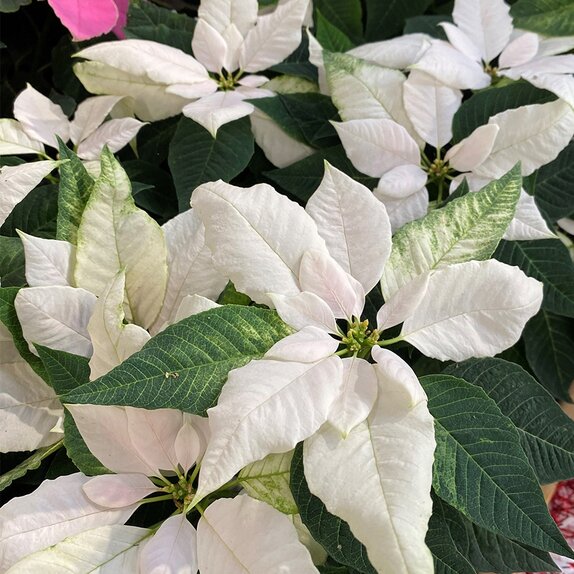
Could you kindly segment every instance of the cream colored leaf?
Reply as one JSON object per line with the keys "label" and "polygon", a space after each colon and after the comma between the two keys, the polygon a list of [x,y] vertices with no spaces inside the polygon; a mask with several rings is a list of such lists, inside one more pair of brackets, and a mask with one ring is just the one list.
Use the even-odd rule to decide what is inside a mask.
{"label": "cream colored leaf", "polygon": [[101,296],[112,280],[120,270],[124,269],[126,278],[126,301],[130,319],[143,328],[150,327],[160,311],[165,293],[167,278],[167,256],[164,237],[161,228],[150,216],[135,206],[131,191],[131,185],[125,172],[109,151],[104,151],[101,160],[102,170],[83,213],[78,232],[75,279],[77,285]]}

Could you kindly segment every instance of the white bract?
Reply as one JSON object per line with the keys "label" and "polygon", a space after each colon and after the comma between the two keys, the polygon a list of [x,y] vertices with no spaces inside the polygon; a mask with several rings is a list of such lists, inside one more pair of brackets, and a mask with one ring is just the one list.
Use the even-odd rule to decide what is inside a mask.
{"label": "white bract", "polygon": [[244,100],[274,95],[272,91],[260,88],[268,79],[256,74],[285,59],[301,42],[301,27],[308,9],[309,0],[282,0],[271,13],[258,14],[258,0],[201,0],[192,43],[193,57],[175,48],[144,40],[128,40],[98,44],[81,51],[76,55],[89,61],[75,65],[75,72],[88,90],[94,93],[132,96],[134,113],[144,120],[158,120],[181,112],[203,126],[215,137],[221,125],[251,114],[255,107]]}
{"label": "white bract", "polygon": [[[194,574],[200,569],[201,573],[262,574],[283,569],[303,574],[317,574],[308,550],[299,541],[296,529],[290,519],[273,508],[246,495],[215,501],[203,512],[196,529],[186,518],[193,492],[192,484],[197,473],[189,470],[202,459],[210,435],[206,419],[171,409],[150,410],[98,405],[67,405],[89,449],[106,466],[117,473],[90,478],[77,474],[44,483],[31,495],[14,499],[0,510],[0,542],[2,571],[17,574],[31,573],[41,564],[48,562],[52,570],[65,566],[75,572],[89,572],[100,567],[128,573],[186,572]],[[173,499],[177,512],[162,522],[159,528],[145,529],[121,526],[144,498],[155,493],[158,500]]]}
{"label": "white bract", "polygon": [[[374,193],[387,207],[394,231],[408,222],[426,215],[428,207],[428,196],[425,186],[428,179],[437,181],[441,195],[446,177],[451,178],[454,172],[461,172],[458,182],[464,177],[470,181],[472,191],[478,190],[489,182],[501,176],[522,160],[522,175],[529,175],[541,166],[553,161],[568,144],[574,134],[574,110],[563,100],[542,104],[535,104],[505,111],[491,117],[488,123],[475,129],[470,135],[453,146],[442,157],[439,146],[436,158],[431,161],[420,151],[416,141],[403,126],[391,119],[356,119],[334,124],[347,155],[355,167],[369,176],[380,178]],[[507,239],[543,239],[553,236],[532,200],[524,193]],[[413,119],[414,125],[420,125],[417,120]]]}
{"label": "white bract", "polygon": [[[459,89],[479,89],[489,86],[493,78],[503,76],[516,80],[521,78],[540,88],[550,91],[574,106],[574,55],[560,55],[574,48],[574,40],[570,37],[558,39],[546,39],[535,33],[520,31],[513,28],[512,18],[509,13],[510,6],[502,0],[455,0],[453,14],[454,24],[446,23],[441,24],[450,42],[433,40],[431,46],[413,68],[431,75],[443,84]],[[491,63],[498,57],[498,66]]]}
{"label": "white bract", "polygon": [[145,124],[135,118],[125,117],[106,120],[123,98],[119,96],[105,96],[89,98],[80,103],[75,111],[73,120],[69,120],[61,108],[28,84],[27,88],[18,95],[14,102],[14,120],[0,118],[0,155],[33,153],[44,155],[44,145],[58,149],[57,136],[65,142],[72,141],[79,157],[85,160],[97,160],[105,144],[113,152],[118,151],[131,141]]}
{"label": "white bract", "polygon": [[[424,541],[431,510],[430,491],[434,442],[433,421],[426,406],[426,397],[410,367],[396,355],[377,346],[392,343],[380,339],[380,330],[405,322],[400,337],[432,356],[457,360],[497,353],[517,340],[526,321],[539,310],[542,294],[541,285],[518,270],[493,260],[458,264],[434,273],[425,273],[398,290],[379,311],[377,330],[361,319],[366,296],[381,276],[391,250],[390,223],[384,206],[364,187],[326,163],[324,180],[308,203],[306,212],[265,185],[245,190],[219,182],[200,186],[192,196],[193,205],[205,224],[207,245],[212,249],[214,264],[257,301],[272,302],[283,320],[299,331],[275,344],[262,359],[230,372],[216,407],[208,411],[212,436],[203,460],[195,503],[221,486],[245,466],[272,453],[287,452],[306,439],[306,475],[312,492],[321,497],[330,510],[348,521],[355,536],[366,546],[370,560],[379,572],[421,573],[433,571],[432,559]],[[493,280],[509,293],[518,288],[523,301],[505,301],[495,310],[479,296],[452,302],[449,293],[465,276],[484,294]],[[271,225],[253,207],[277,205]],[[429,294],[441,319],[437,324],[430,320],[426,302]],[[410,482],[408,497],[397,494],[398,485],[409,482],[415,474],[417,484]],[[466,344],[464,334],[468,328],[485,335]],[[340,495],[334,497],[321,486],[327,484],[326,474]],[[376,518],[376,525],[360,518],[371,511]],[[374,453],[380,449],[383,443],[389,462]],[[366,361],[372,349],[375,365]],[[253,237],[248,241],[236,241],[238,237]],[[405,443],[419,447],[406,449]],[[309,247],[311,237],[316,247]]]}
{"label": "white bract", "polygon": [[[102,376],[138,350],[154,335],[167,326],[197,312],[194,296],[217,298],[228,280],[214,269],[209,252],[205,246],[203,225],[191,209],[182,213],[161,227],[133,202],[130,183],[124,171],[108,150],[102,154],[102,168],[79,224],[77,247],[66,241],[41,238],[20,232],[25,254],[25,273],[28,286],[19,290],[14,303],[23,334],[32,352],[36,352],[34,344],[90,358],[91,380]],[[56,442],[61,436],[61,430],[54,430],[63,412],[55,394],[17,353],[9,333],[3,331],[0,358],[0,373],[3,379],[1,405],[7,415],[4,426],[11,429],[1,447],[3,451],[29,450]],[[5,180],[13,195],[19,193],[21,179],[25,176],[26,187],[32,189],[43,175],[54,168],[57,162],[45,161],[17,166],[29,169]]]}

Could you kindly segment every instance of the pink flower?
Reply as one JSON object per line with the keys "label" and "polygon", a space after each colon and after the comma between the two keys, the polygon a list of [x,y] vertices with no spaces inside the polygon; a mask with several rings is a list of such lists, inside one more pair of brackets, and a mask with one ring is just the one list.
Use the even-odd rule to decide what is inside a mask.
{"label": "pink flower", "polygon": [[112,31],[120,38],[124,38],[123,28],[127,21],[127,15],[129,0],[48,0],[48,2],[62,23],[72,34],[74,40],[85,40]]}

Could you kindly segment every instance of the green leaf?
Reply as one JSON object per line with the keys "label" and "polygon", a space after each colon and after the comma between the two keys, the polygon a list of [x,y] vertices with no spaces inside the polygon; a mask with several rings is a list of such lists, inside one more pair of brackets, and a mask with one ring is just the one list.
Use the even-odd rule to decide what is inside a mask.
{"label": "green leaf", "polygon": [[62,439],[54,444],[38,449],[29,457],[12,469],[4,474],[0,475],[0,492],[10,486],[13,481],[24,476],[28,471],[38,469],[44,459],[52,454],[62,447]]}
{"label": "green leaf", "polygon": [[[168,220],[177,215],[177,199],[170,174],[154,164],[143,160],[131,160],[122,163],[122,165],[132,183],[132,195],[137,206],[155,215],[164,220]],[[142,187],[138,188],[138,182]]]}
{"label": "green leaf", "polygon": [[452,18],[448,15],[442,14],[440,15],[427,15],[415,16],[407,19],[403,32],[404,34],[423,33],[438,39],[448,40],[443,28],[438,25],[442,22],[452,23]]}
{"label": "green leaf", "polygon": [[544,285],[544,295],[542,307],[552,313],[574,317],[574,264],[567,249],[559,239],[549,239],[545,240],[519,241],[502,241],[494,255],[499,260],[510,265],[515,265],[521,268],[525,274],[541,281]]}
{"label": "green leaf", "polygon": [[329,513],[320,499],[310,493],[304,474],[303,461],[303,448],[300,444],[295,450],[291,467],[291,479],[290,484],[293,495],[299,509],[302,521],[309,530],[314,539],[321,544],[332,558],[338,562],[348,566],[363,574],[377,574],[368,558],[366,548],[353,536],[347,523],[336,516]]}
{"label": "green leaf", "polygon": [[448,524],[440,513],[441,507],[444,503],[436,497],[433,498],[433,513],[430,518],[429,525],[425,541],[433,556],[435,567],[435,574],[477,574],[475,569],[460,551],[454,541]]}
{"label": "green leaf", "polygon": [[18,11],[20,7],[30,4],[32,0],[0,0],[0,12],[6,13]]}
{"label": "green leaf", "polygon": [[328,96],[316,93],[295,93],[293,94],[279,94],[273,97],[251,100],[252,104],[267,114],[289,135],[300,142],[316,147],[335,142],[337,137],[335,130],[329,122],[339,119],[338,112]]}
{"label": "green leaf", "polygon": [[307,35],[303,33],[301,43],[297,49],[282,62],[270,67],[269,70],[283,74],[301,77],[316,83],[318,78],[317,68],[309,62],[309,41]]}
{"label": "green leaf", "polygon": [[574,142],[571,142],[558,156],[554,161],[543,166],[537,171],[534,190],[534,194],[537,205],[546,217],[553,223],[559,219],[569,216],[574,213]]}
{"label": "green leaf", "polygon": [[230,280],[226,286],[217,299],[217,303],[221,305],[248,305],[252,302],[251,298],[247,295],[236,290],[234,285]]}
{"label": "green leaf", "polygon": [[519,0],[512,7],[511,13],[514,19],[514,23],[515,27],[539,33],[543,35],[552,36],[563,36],[574,35],[574,5],[571,0]]}
{"label": "green leaf", "polygon": [[54,238],[56,235],[56,221],[58,210],[58,188],[54,185],[44,185],[34,189],[19,203],[14,208],[3,224],[0,228],[0,234],[12,237],[18,237],[17,229],[34,236],[46,238]]}
{"label": "green leaf", "polygon": [[168,162],[174,181],[178,198],[180,211],[188,209],[192,191],[198,186],[203,183],[220,179],[227,182],[239,174],[248,164],[253,154],[254,146],[254,139],[251,131],[249,119],[243,118],[224,125],[217,131],[217,138],[213,138],[210,133],[197,123],[182,116],[170,145]]}
{"label": "green leaf", "polygon": [[179,120],[177,116],[159,121],[153,122],[143,126],[139,131],[137,135],[137,146],[139,157],[142,161],[148,162],[158,166],[168,159],[169,145],[176,131]]}
{"label": "green leaf", "polygon": [[323,16],[321,12],[317,9],[315,20],[315,30],[317,39],[323,48],[332,52],[345,52],[355,47],[355,45],[346,34],[339,29]]}
{"label": "green leaf", "polygon": [[[467,194],[450,202],[440,209],[432,211],[422,218],[405,225],[394,235],[391,255],[386,265],[382,279],[383,295],[387,298],[412,279],[430,270],[439,268],[452,264],[475,260],[485,260],[491,257],[514,215],[521,188],[520,165],[516,166],[498,180],[493,181],[478,192]],[[420,246],[416,250],[412,249],[413,244]]]}
{"label": "green leaf", "polygon": [[41,360],[29,350],[28,343],[23,336],[22,329],[14,305],[14,301],[19,290],[19,287],[0,287],[0,320],[11,333],[15,345],[22,358],[27,361],[34,371],[43,379],[47,381],[47,374]]}
{"label": "green leaf", "polygon": [[195,26],[195,20],[188,16],[156,5],[146,0],[139,0],[130,3],[127,24],[124,31],[127,38],[136,38],[154,41],[177,48],[192,55],[191,43]]}
{"label": "green leaf", "polygon": [[88,173],[80,159],[60,140],[59,147],[60,158],[70,160],[60,165],[60,181],[58,203],[57,230],[57,239],[68,241],[75,245],[77,241],[77,232],[83,212],[94,185],[94,181]]}
{"label": "green leaf", "polygon": [[478,127],[487,124],[490,117],[508,109],[514,109],[525,105],[547,103],[558,98],[549,91],[539,89],[524,81],[519,81],[503,87],[494,87],[476,93],[462,104],[453,118],[453,143],[456,143],[468,136]]}
{"label": "green leaf", "polygon": [[251,497],[261,500],[283,513],[289,515],[298,514],[298,509],[290,489],[290,480],[291,464],[294,450],[286,453],[268,455],[262,460],[253,463],[241,470],[238,476],[239,483]]}
{"label": "green leaf", "polygon": [[204,416],[207,409],[215,405],[229,371],[261,357],[274,343],[290,334],[291,330],[282,322],[274,311],[252,307],[228,305],[195,315],[170,326],[149,341],[144,347],[106,375],[79,387],[63,398],[66,403],[96,404],[130,406],[152,409],[163,408],[173,408]]}
{"label": "green leaf", "polygon": [[438,496],[461,512],[474,523],[495,533],[542,550],[570,556],[574,556],[548,512],[538,481],[522,449],[517,429],[483,390],[461,379],[447,375],[431,375],[419,379],[429,398],[429,409],[434,418],[437,445],[433,478],[433,486]]}
{"label": "green leaf", "polygon": [[379,180],[367,176],[356,170],[346,155],[342,146],[338,145],[330,148],[325,148],[316,153],[285,168],[264,172],[264,175],[301,201],[306,202],[319,185],[323,177],[325,160],[357,181],[371,189],[375,188]]}
{"label": "green leaf", "polygon": [[63,395],[88,382],[90,373],[89,359],[81,356],[76,355],[59,350],[55,350],[41,345],[35,344],[35,348],[38,353],[47,373],[47,382],[55,391],[58,395]]}
{"label": "green leaf", "polygon": [[110,471],[100,463],[98,459],[91,453],[81,435],[70,413],[66,409],[64,417],[64,444],[68,456],[79,470],[88,476],[92,476],[111,473]]}
{"label": "green leaf", "polygon": [[406,20],[411,17],[423,14],[433,0],[410,0],[406,2],[403,0],[389,0],[382,2],[379,0],[366,0],[367,14],[365,37],[368,42],[386,39],[394,36],[398,34],[403,30]]}
{"label": "green leaf", "polygon": [[470,193],[470,189],[467,178],[465,177],[458,187],[444,200],[442,207],[448,203],[454,200],[464,196]]}
{"label": "green leaf", "polygon": [[[459,512],[435,496],[433,500],[433,515],[430,522],[430,528],[439,528],[446,537],[448,532],[449,538],[455,545],[457,549],[473,567],[472,572],[496,572],[500,574],[510,574],[521,571],[537,572],[542,571],[556,571],[556,567],[548,553],[518,543],[479,527],[468,520]],[[450,570],[443,570],[444,574],[450,574]],[[452,574],[459,574],[456,569]],[[438,568],[436,574],[441,574]]]}
{"label": "green leaf", "polygon": [[559,399],[571,401],[569,390],[574,377],[574,324],[571,319],[550,313],[543,309],[526,324],[523,334],[526,356],[529,365],[542,385],[554,396]]}
{"label": "green leaf", "polygon": [[25,270],[25,256],[22,242],[19,237],[8,237],[0,236],[0,284],[5,287],[21,287],[26,285]]}
{"label": "green leaf", "polygon": [[[322,17],[336,29],[346,36],[355,45],[363,42],[362,6],[360,0],[314,0],[313,5],[317,13],[321,13]],[[317,26],[319,25],[316,17],[314,20]],[[327,50],[329,47],[324,46]]]}
{"label": "green leaf", "polygon": [[501,359],[490,358],[468,360],[445,369],[444,373],[463,379],[472,384],[480,386],[517,428],[522,446],[540,482],[544,484],[572,478],[574,474],[574,422],[562,410],[553,398],[532,376],[519,366]]}

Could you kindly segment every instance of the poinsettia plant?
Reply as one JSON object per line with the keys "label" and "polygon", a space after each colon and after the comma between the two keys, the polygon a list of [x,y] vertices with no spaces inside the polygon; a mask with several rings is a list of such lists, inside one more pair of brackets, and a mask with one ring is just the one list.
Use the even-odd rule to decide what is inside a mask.
{"label": "poinsettia plant", "polygon": [[[53,90],[27,77],[0,123],[0,492],[0,572],[216,573],[461,574],[560,571],[556,563],[574,554],[547,509],[541,486],[574,477],[574,424],[559,404],[573,401],[574,232],[574,9],[568,0],[468,0],[383,3],[373,0],[202,0],[198,3],[131,0],[124,26],[122,2],[64,3],[49,3],[67,29],[52,57]],[[1,11],[18,10],[14,18],[30,9],[24,0],[0,1]]]}

